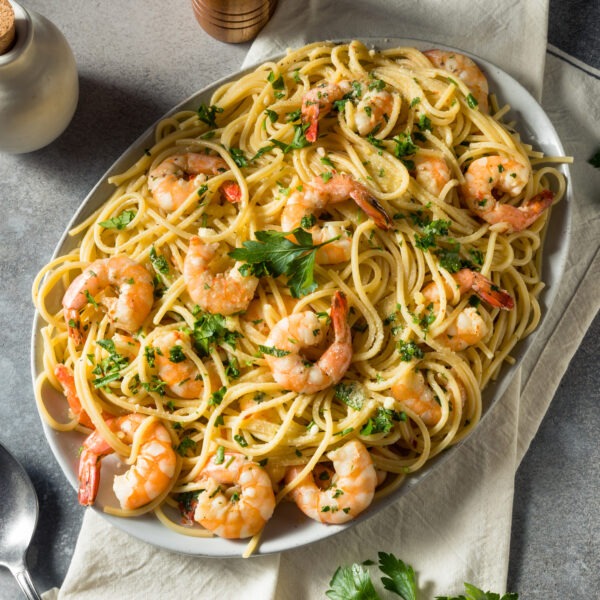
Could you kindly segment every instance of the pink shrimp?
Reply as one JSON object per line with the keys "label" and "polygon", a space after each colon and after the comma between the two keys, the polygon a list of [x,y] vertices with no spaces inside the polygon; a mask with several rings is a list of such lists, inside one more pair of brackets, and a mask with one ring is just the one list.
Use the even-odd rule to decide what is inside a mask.
{"label": "pink shrimp", "polygon": [[216,455],[212,457],[197,479],[202,485],[194,511],[194,519],[204,527],[221,537],[231,539],[240,539],[252,536],[260,532],[273,514],[275,506],[275,497],[271,480],[267,472],[258,464],[240,454],[226,452],[220,461],[216,461]]}
{"label": "pink shrimp", "polygon": [[463,195],[470,210],[490,224],[503,223],[508,232],[522,231],[535,222],[552,203],[554,194],[549,190],[544,190],[518,207],[512,205],[499,202],[494,195],[495,190],[506,193],[513,197],[519,196],[529,179],[530,173],[528,168],[515,160],[499,156],[490,156],[477,159],[470,164],[465,173],[465,182],[462,188]]}
{"label": "pink shrimp", "polygon": [[[175,210],[207,181],[209,174],[213,176],[228,171],[229,167],[225,160],[219,156],[190,152],[171,155],[150,171],[148,179],[148,188],[163,210],[170,212]],[[221,192],[226,199],[231,202],[239,202],[241,195],[241,190],[237,182],[227,181],[221,187]]]}
{"label": "pink shrimp", "polygon": [[310,90],[303,96],[302,101],[301,114],[302,122],[309,125],[304,135],[309,142],[315,142],[318,134],[318,122],[320,114],[325,114],[331,110],[335,101],[342,99],[345,94],[351,91],[353,85],[348,81],[341,81],[337,84],[333,83],[323,83],[318,85]]}
{"label": "pink shrimp", "polygon": [[[281,226],[284,231],[289,232],[302,225],[305,219],[313,220],[330,205],[344,202],[351,199],[373,220],[378,227],[384,230],[389,230],[392,226],[392,220],[377,199],[373,198],[365,186],[348,175],[344,174],[335,174],[325,182],[320,175],[307,183],[302,185],[302,189],[294,192],[289,198],[281,216]],[[306,227],[312,234],[314,244],[321,244],[339,235],[342,238],[324,246],[317,251],[316,259],[319,264],[330,264],[343,262],[349,259],[351,244],[345,231],[330,225]]]}
{"label": "pink shrimp", "polygon": [[385,90],[369,91],[363,96],[356,107],[355,120],[356,126],[358,131],[361,135],[365,136],[379,129],[386,121],[392,112],[394,104],[394,100],[392,94]]}
{"label": "pink shrimp", "polygon": [[323,341],[326,332],[325,323],[312,311],[295,313],[279,321],[272,329],[265,343],[265,347],[273,350],[265,354],[265,358],[272,371],[275,381],[286,389],[301,393],[315,393],[339,382],[347,370],[351,362],[353,353],[350,327],[347,320],[348,304],[343,292],[336,292],[332,299],[331,318],[334,334],[334,341],[315,363],[308,362],[300,352],[305,348],[316,346]]}
{"label": "pink shrimp", "polygon": [[[328,453],[327,457],[333,462],[334,475],[328,479],[327,489],[321,489],[316,483],[312,472],[308,475],[290,491],[289,496],[306,515],[315,520],[330,524],[341,524],[355,518],[371,504],[377,483],[377,475],[369,452],[364,444],[357,440],[351,440],[339,448]],[[286,484],[294,482],[302,470],[303,466],[297,466],[289,469],[286,475]]]}
{"label": "pink shrimp", "polygon": [[69,334],[78,345],[82,343],[84,335],[78,312],[89,303],[97,304],[94,297],[101,292],[108,291],[111,287],[117,290],[117,297],[105,296],[99,302],[107,307],[109,318],[116,326],[129,332],[134,332],[140,327],[150,312],[154,299],[154,288],[151,275],[145,267],[125,256],[120,255],[94,261],[78,276],[72,282],[64,295],[62,304]]}
{"label": "pink shrimp", "polygon": [[213,273],[210,269],[211,263],[215,257],[218,247],[217,243],[205,244],[196,236],[191,238],[189,248],[184,260],[183,276],[190,296],[203,310],[215,314],[230,315],[245,310],[253,298],[258,282],[256,277],[242,275],[239,270],[240,262],[236,264],[225,273]]}
{"label": "pink shrimp", "polygon": [[445,70],[461,79],[471,90],[476,100],[481,111],[486,113],[489,112],[488,96],[489,88],[487,79],[481,70],[473,60],[462,54],[454,52],[437,49],[434,49],[423,52],[435,67]]}
{"label": "pink shrimp", "polygon": [[[196,366],[191,359],[183,354],[181,344],[188,340],[186,334],[180,331],[168,331],[161,334],[154,339],[153,346],[156,350],[154,359],[158,370],[158,377],[166,383],[170,390],[176,395],[182,398],[199,398],[204,392],[204,382]],[[211,363],[206,364],[211,382],[217,390],[220,381]]]}
{"label": "pink shrimp", "polygon": [[451,172],[445,160],[442,156],[433,156],[417,153],[412,160],[415,165],[415,178],[419,184],[436,197],[440,195],[444,187],[451,179]]}
{"label": "pink shrimp", "polygon": [[[113,489],[123,509],[134,509],[149,503],[167,489],[175,475],[176,457],[169,432],[159,421],[148,426],[140,443],[136,461],[127,472],[114,478]],[[113,448],[109,445],[98,431],[94,431],[83,443],[79,464],[79,503],[88,507],[94,503],[99,487],[101,458],[114,452]],[[148,417],[135,413],[107,420],[106,424],[127,443],[132,443],[135,432]]]}

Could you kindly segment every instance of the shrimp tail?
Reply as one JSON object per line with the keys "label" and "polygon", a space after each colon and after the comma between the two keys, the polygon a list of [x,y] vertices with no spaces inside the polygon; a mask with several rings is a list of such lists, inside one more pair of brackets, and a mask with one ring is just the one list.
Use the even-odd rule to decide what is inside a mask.
{"label": "shrimp tail", "polygon": [[486,277],[475,271],[471,271],[472,275],[471,289],[483,300],[495,307],[506,310],[512,310],[514,307],[514,300],[508,292],[496,286]]}
{"label": "shrimp tail", "polygon": [[350,193],[350,196],[355,202],[375,223],[378,228],[386,231],[392,229],[393,222],[380,202],[375,198],[361,189],[357,188]]}
{"label": "shrimp tail", "polygon": [[318,119],[320,110],[319,103],[305,99],[302,108],[302,122],[308,125],[305,134],[307,141],[313,143],[317,140],[318,130]]}
{"label": "shrimp tail", "polygon": [[241,201],[242,193],[241,189],[238,183],[233,181],[228,181],[221,184],[220,190],[222,197],[229,202],[233,204],[237,204]]}
{"label": "shrimp tail", "polygon": [[93,505],[96,498],[99,487],[100,479],[100,467],[101,463],[99,457],[90,452],[83,450],[80,458],[78,474],[79,481],[78,500],[82,506],[89,506]]}
{"label": "shrimp tail", "polygon": [[529,199],[522,207],[523,212],[526,214],[526,218],[528,222],[525,227],[529,226],[532,223],[547,209],[551,206],[554,199],[554,194],[551,190],[545,189],[538,194]]}

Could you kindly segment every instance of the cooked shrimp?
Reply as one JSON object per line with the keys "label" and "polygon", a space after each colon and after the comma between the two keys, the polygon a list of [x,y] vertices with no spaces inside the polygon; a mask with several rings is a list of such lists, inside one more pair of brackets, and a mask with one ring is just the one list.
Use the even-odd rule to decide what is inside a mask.
{"label": "cooked shrimp", "polygon": [[[470,290],[474,292],[483,300],[495,307],[503,309],[510,310],[514,307],[514,301],[508,292],[499,288],[490,280],[478,272],[467,268],[463,268],[453,275],[457,288],[458,294],[461,295]],[[437,305],[440,298],[440,290],[436,282],[432,282],[424,288],[422,292],[425,298]],[[448,297],[454,293],[453,289],[444,281],[443,284],[444,292]]]}
{"label": "cooked shrimp", "polygon": [[[188,152],[170,156],[150,171],[148,181],[148,188],[162,209],[169,212],[177,209],[190,195],[198,190],[202,184],[207,181],[209,174],[213,176],[229,170],[226,161],[219,156],[210,155],[201,153]],[[225,182],[221,187],[221,192],[231,202],[238,202],[242,193],[237,182]]]}
{"label": "cooked shrimp", "polygon": [[151,275],[145,267],[125,256],[120,255],[94,261],[71,283],[64,296],[62,302],[69,335],[79,345],[84,339],[83,329],[79,317],[79,311],[89,303],[97,304],[94,297],[101,292],[108,291],[110,287],[116,288],[117,296],[105,296],[99,301],[108,308],[108,316],[116,327],[131,332],[138,330],[150,312],[154,299],[154,288]]}
{"label": "cooked shrimp", "polygon": [[481,111],[486,113],[489,112],[488,96],[489,90],[487,78],[473,60],[463,54],[436,49],[432,49],[424,52],[424,53],[433,65],[438,68],[443,69],[458,77],[468,86],[476,100]]}
{"label": "cooked shrimp", "polygon": [[[176,457],[171,438],[166,428],[159,422],[155,422],[147,428],[140,443],[136,461],[127,472],[114,478],[113,489],[123,509],[131,510],[147,504],[166,490],[174,477],[176,464]],[[94,431],[83,443],[79,464],[79,503],[86,506],[94,504],[99,486],[101,458],[114,452],[113,448],[107,443],[98,431]],[[136,412],[125,416],[111,419],[106,422],[110,429],[127,443],[132,443],[136,431],[147,417]]]}
{"label": "cooked shrimp", "polygon": [[[154,338],[153,346],[156,350],[154,356],[159,378],[166,383],[172,393],[182,398],[198,398],[204,393],[204,382],[196,366],[191,359],[185,356],[181,348],[182,342],[186,341],[187,336],[182,331],[168,331]],[[214,380],[215,389],[219,385],[218,378],[215,371],[207,365],[212,384]]]}
{"label": "cooked shrimp", "polygon": [[[468,306],[463,309],[446,329],[434,339],[455,352],[461,351],[485,338],[488,332],[488,328],[484,320],[474,307]],[[480,298],[495,307],[508,310],[512,309],[514,305],[514,300],[506,291],[499,288],[478,272],[466,268],[457,272],[453,277],[456,282],[458,294],[461,295],[470,290],[474,291]],[[435,282],[431,282],[422,291],[424,298],[433,304],[434,312],[439,309],[440,289]],[[448,283],[444,281],[443,286],[446,296],[452,297],[454,291]]]}
{"label": "cooked shrimp", "polygon": [[94,430],[94,425],[91,419],[87,413],[82,407],[77,393],[73,373],[68,367],[61,363],[55,367],[55,375],[61,384],[71,411],[80,424]]}
{"label": "cooked shrimp", "polygon": [[[391,390],[393,397],[402,405],[418,415],[426,426],[431,427],[435,426],[439,421],[442,415],[442,408],[431,387],[427,384],[422,372],[414,369],[405,372],[401,379],[393,384]],[[457,380],[460,396],[461,407],[465,405],[466,399],[466,391],[461,381]]]}
{"label": "cooked shrimp", "polygon": [[184,260],[183,277],[192,300],[198,304],[203,310],[215,314],[230,315],[246,309],[254,295],[258,282],[256,277],[242,275],[239,270],[241,263],[237,263],[225,273],[213,273],[210,269],[210,265],[216,255],[218,244],[214,243],[208,244],[203,243],[198,237],[191,237],[189,248]]}
{"label": "cooked shrimp", "polygon": [[272,371],[274,379],[285,389],[309,394],[323,390],[339,382],[349,367],[353,353],[350,327],[347,320],[348,310],[347,301],[343,293],[338,291],[332,298],[331,318],[334,334],[334,341],[315,363],[309,362],[301,353],[302,349],[316,346],[324,340],[326,333],[325,322],[311,311],[296,313],[284,318],[275,325],[265,342],[265,346],[272,349],[272,354],[266,353],[265,358]]}
{"label": "cooked shrimp", "polygon": [[[316,484],[312,472],[308,475],[288,494],[306,515],[317,521],[330,524],[341,524],[355,518],[371,504],[377,483],[377,477],[371,456],[363,443],[357,440],[352,440],[326,455],[333,463],[335,474],[329,479],[330,483],[326,489],[322,489]],[[286,478],[286,484],[294,481],[303,469],[300,465],[289,469]]]}
{"label": "cooked shrimp", "polygon": [[323,83],[310,90],[303,96],[302,101],[301,114],[302,122],[309,125],[304,135],[309,142],[315,142],[318,134],[318,123],[319,115],[328,113],[332,108],[335,101],[342,99],[344,95],[352,90],[352,84],[348,81],[341,81],[337,84],[333,83]]}
{"label": "cooked shrimp", "polygon": [[247,538],[260,532],[271,517],[275,507],[275,497],[270,477],[262,467],[240,454],[227,452],[218,465],[214,455],[196,480],[202,483],[202,489],[199,494],[195,510],[194,519],[204,527],[221,537],[231,539]]}
{"label": "cooked shrimp", "polygon": [[385,90],[380,90],[366,93],[359,102],[356,108],[355,119],[356,126],[358,131],[361,135],[365,136],[373,132],[375,128],[380,128],[388,119],[393,109],[394,101],[392,94]]}
{"label": "cooked shrimp", "polygon": [[444,158],[440,156],[433,156],[417,153],[412,160],[415,165],[415,178],[420,185],[435,196],[440,196],[443,188],[452,178],[451,172]]}
{"label": "cooked shrimp", "polygon": [[[339,203],[352,199],[375,223],[380,228],[386,230],[391,229],[392,221],[385,210],[375,198],[371,196],[365,186],[348,175],[344,174],[335,174],[329,180],[325,181],[319,176],[307,183],[302,185],[302,189],[294,192],[289,198],[281,216],[281,226],[284,231],[289,232],[302,225],[305,219],[311,220],[315,218],[330,205]],[[322,226],[304,227],[312,233],[314,245],[321,244],[341,234],[342,238],[317,249],[316,260],[322,264],[330,264],[343,262],[349,259],[351,246],[351,242],[344,230],[330,224]]]}
{"label": "cooked shrimp", "polygon": [[508,232],[522,231],[535,222],[552,203],[554,194],[549,190],[544,190],[539,194],[531,198],[519,207],[499,202],[494,195],[495,190],[506,193],[513,197],[518,196],[526,185],[530,175],[529,169],[517,161],[499,156],[490,156],[477,159],[472,162],[465,173],[465,181],[462,190],[466,202],[470,210],[490,224],[504,223]]}
{"label": "cooked shrimp", "polygon": [[427,426],[435,426],[441,417],[441,406],[435,399],[433,391],[427,384],[421,372],[414,369],[406,372],[402,378],[392,385],[391,391],[393,396],[397,400],[404,406],[418,415]]}

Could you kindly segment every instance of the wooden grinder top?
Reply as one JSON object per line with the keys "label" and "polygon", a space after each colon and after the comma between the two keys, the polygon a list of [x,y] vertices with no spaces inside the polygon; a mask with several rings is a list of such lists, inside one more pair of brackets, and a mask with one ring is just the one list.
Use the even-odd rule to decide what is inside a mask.
{"label": "wooden grinder top", "polygon": [[8,0],[0,0],[0,55],[8,51],[13,43],[15,35],[15,18],[13,9]]}

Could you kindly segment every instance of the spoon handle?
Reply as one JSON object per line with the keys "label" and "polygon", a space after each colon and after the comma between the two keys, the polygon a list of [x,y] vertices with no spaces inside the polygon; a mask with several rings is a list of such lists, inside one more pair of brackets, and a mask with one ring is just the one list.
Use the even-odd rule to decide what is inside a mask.
{"label": "spoon handle", "polygon": [[14,570],[13,573],[21,589],[25,595],[29,600],[41,600],[41,598],[34,586],[27,568],[23,568],[22,570]]}

